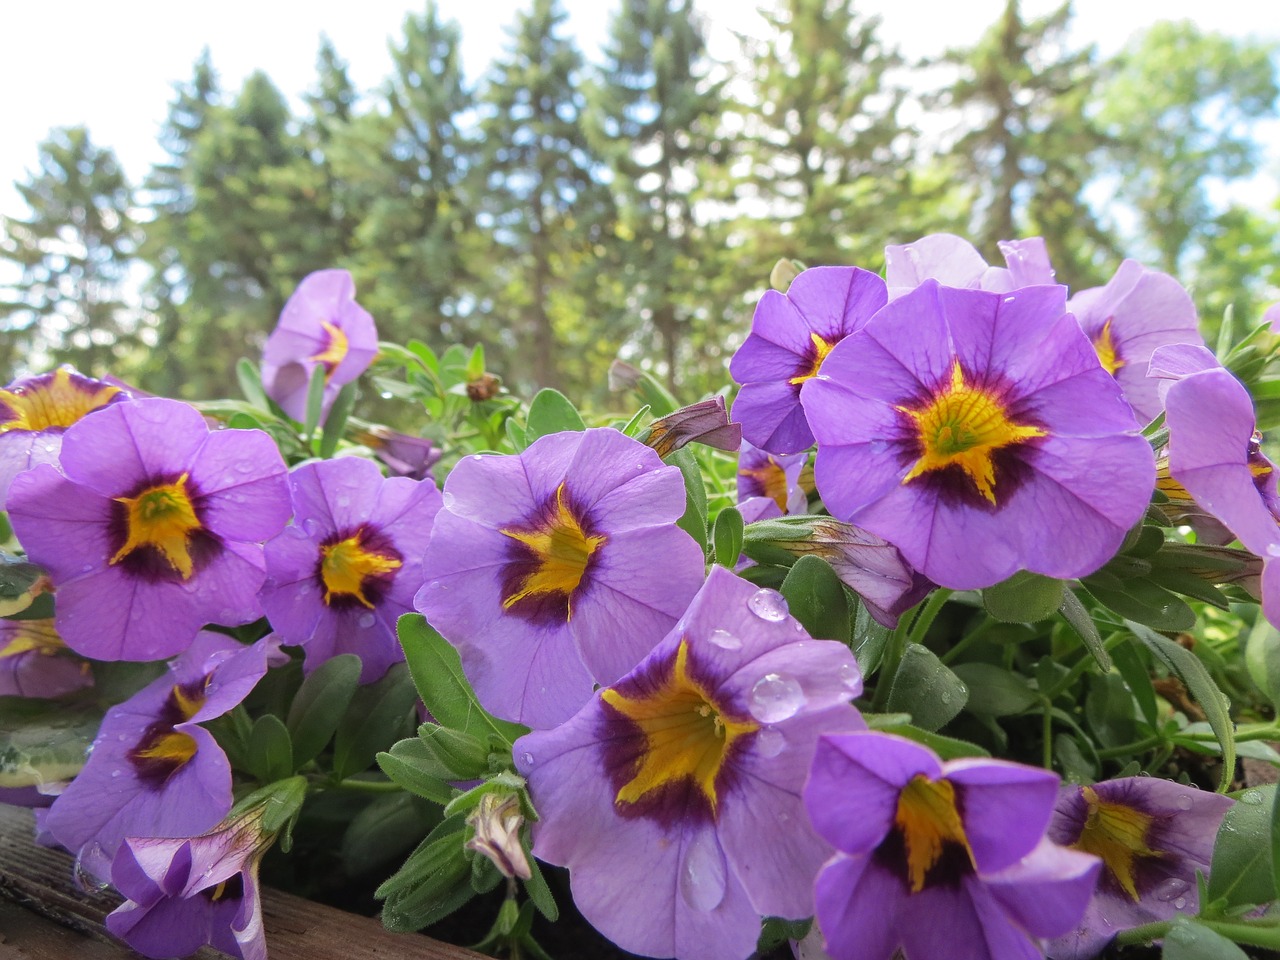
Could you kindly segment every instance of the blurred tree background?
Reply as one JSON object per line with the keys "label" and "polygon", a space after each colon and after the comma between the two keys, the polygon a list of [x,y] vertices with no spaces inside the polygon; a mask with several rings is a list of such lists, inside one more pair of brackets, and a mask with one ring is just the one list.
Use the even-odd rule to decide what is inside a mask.
{"label": "blurred tree background", "polygon": [[691,0],[616,0],[612,29],[598,63],[587,63],[567,30],[560,0],[528,0],[497,63],[475,84],[461,72],[458,28],[429,1],[391,46],[393,73],[373,92],[355,90],[336,44],[321,43],[314,85],[297,111],[261,71],[228,92],[207,53],[176,88],[161,134],[166,158],[138,184],[128,184],[112,152],[82,128],[58,129],[40,146],[34,175],[18,186],[30,216],[0,220],[0,254],[18,280],[0,290],[0,364],[9,371],[68,361],[93,374],[115,374],[153,392],[191,398],[235,394],[235,360],[256,354],[293,287],[309,271],[332,266],[349,268],[385,339],[483,343],[489,365],[514,391],[552,384],[597,408],[610,406],[606,370],[616,356],[649,369],[690,401],[727,384],[726,361],[747,331],[752,308],[778,258],[882,268],[884,244],[944,230],[968,235],[994,263],[999,239],[1043,234],[1061,280],[1076,289],[1104,283],[1126,253],[1180,278],[1212,325],[1230,302],[1243,322],[1253,322],[1280,284],[1280,210],[1231,202],[1225,187],[1256,175],[1263,157],[1257,122],[1276,115],[1280,51],[1265,44],[1200,32],[1186,23],[1156,22],[1111,59],[1067,43],[1070,3],[1042,18],[1027,18],[1013,0],[976,45],[927,64],[906,62],[853,0],[775,0],[763,10],[766,33],[746,37],[732,63],[713,62]]}

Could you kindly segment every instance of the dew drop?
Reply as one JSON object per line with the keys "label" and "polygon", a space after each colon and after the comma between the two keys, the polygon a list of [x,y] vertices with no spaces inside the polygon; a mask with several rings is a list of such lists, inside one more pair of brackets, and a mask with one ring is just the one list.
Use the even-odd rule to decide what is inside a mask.
{"label": "dew drop", "polygon": [[57,446],[51,443],[47,443],[43,445],[44,452],[52,454],[57,451]]}
{"label": "dew drop", "polygon": [[678,884],[682,897],[688,906],[698,911],[712,911],[723,901],[726,887],[726,870],[723,854],[713,831],[704,830],[684,849]]}
{"label": "dew drop", "polygon": [[235,467],[236,471],[243,475],[249,474],[253,472],[255,466],[249,461],[244,460],[236,462]]}
{"label": "dew drop", "polygon": [[719,628],[712,631],[708,638],[712,644],[723,649],[732,651],[742,648],[742,640],[730,632]]}
{"label": "dew drop", "polygon": [[1170,901],[1185,894],[1189,887],[1187,882],[1178,878],[1169,878],[1158,885],[1153,892],[1155,899],[1164,902]]}
{"label": "dew drop", "polygon": [[770,622],[780,622],[786,619],[789,613],[785,598],[775,590],[763,588],[754,593],[748,600],[748,606],[752,613],[761,619]]}
{"label": "dew drop", "polygon": [[484,459],[483,455],[479,454],[475,454],[470,457],[470,459],[476,462],[482,461]]}
{"label": "dew drop", "polygon": [[117,779],[120,777],[121,773],[120,769],[116,769],[111,771],[110,776],[113,779]]}
{"label": "dew drop", "polygon": [[1181,910],[1185,908],[1187,904],[1186,898],[1179,896],[1172,902],[1176,910]]}
{"label": "dew drop", "polygon": [[1192,797],[1188,794],[1183,794],[1178,797],[1176,801],[1176,806],[1182,810],[1190,810],[1193,805]]}
{"label": "dew drop", "polygon": [[82,572],[90,572],[93,568],[93,563],[87,563],[82,566]]}
{"label": "dew drop", "polygon": [[1267,548],[1267,553],[1271,556],[1276,557],[1280,557],[1280,544],[1270,544]]}
{"label": "dew drop", "polygon": [[856,694],[861,689],[862,681],[860,671],[856,664],[852,662],[847,662],[842,664],[839,670],[839,678],[842,685],[847,689]]}
{"label": "dew drop", "polygon": [[771,727],[765,727],[758,732],[755,739],[755,745],[757,753],[766,758],[775,757],[782,751],[786,744],[785,736],[778,729]]}
{"label": "dew drop", "polygon": [[344,494],[337,498],[336,505],[340,508],[350,507],[351,501],[350,497]]}
{"label": "dew drop", "polygon": [[357,623],[360,628],[366,629],[372,627],[376,621],[374,614],[370,613],[364,613],[357,618]]}
{"label": "dew drop", "polygon": [[382,391],[379,395],[381,399],[388,400],[393,398],[392,392],[387,391]]}
{"label": "dew drop", "polygon": [[528,752],[522,753],[520,758],[521,764],[525,767],[531,767],[534,763],[534,758],[532,754]]}
{"label": "dew drop", "polygon": [[1262,796],[1260,792],[1256,790],[1247,790],[1239,798],[1242,803],[1250,805],[1258,805],[1262,803]]}
{"label": "dew drop", "polygon": [[451,509],[456,501],[455,495],[451,492],[447,491],[443,493],[442,500],[442,506],[446,509]]}
{"label": "dew drop", "polygon": [[799,683],[792,677],[784,674],[770,673],[758,680],[752,688],[748,701],[749,711],[754,718],[763,723],[770,724],[783,721],[795,715],[805,702],[805,696]]}
{"label": "dew drop", "polygon": [[87,892],[105,892],[111,885],[93,875],[87,865],[86,861],[95,862],[109,868],[111,860],[99,842],[93,842],[92,844],[82,848],[74,863],[74,878],[78,886]]}

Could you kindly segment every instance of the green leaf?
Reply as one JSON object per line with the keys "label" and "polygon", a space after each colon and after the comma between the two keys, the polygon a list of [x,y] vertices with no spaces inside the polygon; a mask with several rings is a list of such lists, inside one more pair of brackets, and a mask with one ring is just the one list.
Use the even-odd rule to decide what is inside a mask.
{"label": "green leaf", "polygon": [[1013,715],[1025,712],[1039,703],[1039,698],[1022,676],[994,665],[983,663],[963,663],[953,668],[953,672],[970,689],[965,709],[974,714],[996,717]]}
{"label": "green leaf", "polygon": [[531,850],[530,831],[526,828],[521,830],[520,843],[531,872],[531,877],[523,882],[526,893],[537,908],[548,920],[555,922],[558,918],[558,907],[538,863]]}
{"label": "green leaf", "polygon": [[289,733],[284,724],[273,714],[263,714],[254,724],[248,740],[245,759],[249,772],[261,782],[269,783],[289,777],[295,769],[293,747]]}
{"label": "green leaf", "polygon": [[814,638],[836,640],[847,645],[852,637],[847,595],[844,586],[830,564],[816,556],[809,555],[800,557],[787,573],[780,590],[787,601],[791,613]]}
{"label": "green leaf", "polygon": [[650,407],[645,405],[621,428],[621,432],[628,437],[635,438],[640,432],[647,420],[651,419],[650,414]]}
{"label": "green leaf", "polygon": [[916,725],[930,732],[937,731],[958,714],[966,705],[968,691],[963,681],[929,650],[919,644],[908,644],[891,685],[887,705],[888,711],[910,713]]}
{"label": "green leaf", "polygon": [[495,718],[481,707],[462,670],[458,652],[417,613],[402,615],[398,622],[398,635],[420,697],[434,718],[442,725],[483,739],[491,733],[496,734],[508,745],[529,731],[524,726]]}
{"label": "green leaf", "polygon": [[990,757],[990,752],[978,745],[964,740],[945,736],[925,730],[912,724],[899,723],[880,726],[876,728],[884,732],[898,735],[920,743],[928,747],[944,760],[966,757]]}
{"label": "green leaf", "polygon": [[446,916],[471,899],[474,893],[469,882],[472,867],[464,849],[465,827],[457,818],[444,821],[410,856],[400,870],[377,889],[374,896],[385,900],[382,918],[387,929],[399,932],[408,932],[420,929]]}
{"label": "green leaf", "polygon": [[1174,918],[1173,925],[1164,938],[1162,960],[1248,960],[1248,955],[1233,942],[1210,929],[1185,917],[1179,916]]}
{"label": "green leaf", "polygon": [[1277,890],[1274,864],[1276,785],[1247,789],[1227,812],[1218,831],[1211,862],[1207,894],[1209,902],[1223,900],[1228,907],[1267,903],[1276,898]]}
{"label": "green leaf", "polygon": [[692,452],[685,447],[667,456],[665,462],[678,467],[681,471],[685,484],[687,499],[686,510],[676,524],[684,530],[705,550],[707,539],[707,503],[705,483],[698,463]]}
{"label": "green leaf", "polygon": [[330,458],[336,450],[358,396],[358,388],[354,381],[343,386],[337,395],[325,421],[321,438],[316,451],[319,458]]}
{"label": "green leaf", "polygon": [[1273,708],[1280,710],[1280,633],[1262,616],[1258,616],[1255,624],[1249,635],[1245,655],[1245,663],[1250,676],[1261,692],[1271,701]]}
{"label": "green leaf", "polygon": [[333,774],[340,780],[370,767],[377,753],[388,749],[396,742],[410,735],[417,723],[416,707],[417,693],[406,665],[396,663],[378,683],[358,688],[336,732],[333,756]]}
{"label": "green leaf", "polygon": [[450,803],[456,791],[447,781],[453,776],[448,769],[443,767],[420,739],[415,737],[397,742],[389,752],[379,753],[375,758],[379,767],[387,777],[406,790],[442,806]]}
{"label": "green leaf", "polygon": [[1107,579],[1096,574],[1082,580],[1082,584],[1093,597],[1122,617],[1157,630],[1172,632],[1192,629],[1196,621],[1195,613],[1184,601],[1160,587],[1139,579],[1120,581],[1122,587],[1115,589],[1105,583]]}
{"label": "green leaf", "polygon": [[485,358],[485,352],[483,344],[477,344],[473,349],[465,368],[464,373],[468,381],[474,381],[480,379],[485,372],[486,361]]}
{"label": "green leaf", "polygon": [[241,358],[236,364],[236,377],[242,394],[251,405],[263,411],[270,411],[272,406],[264,390],[259,369],[253,362],[246,358]]}
{"label": "green leaf", "polygon": [[528,445],[524,429],[519,426],[514,418],[510,418],[505,421],[505,430],[507,439],[515,453],[519,453],[526,449]]}
{"label": "green leaf", "polygon": [[889,640],[893,633],[891,629],[880,624],[871,616],[864,604],[858,602],[854,620],[852,646],[854,654],[864,678],[872,675],[879,667]]}
{"label": "green leaf", "polygon": [[1229,713],[1229,701],[1214,681],[1202,662],[1190,651],[1171,640],[1140,624],[1131,622],[1127,625],[1151,651],[1156,658],[1162,662],[1181,679],[1204,712],[1222,749],[1223,754],[1221,790],[1225,790],[1233,777],[1235,767],[1234,726]]}
{"label": "green leaf", "polygon": [[458,780],[467,780],[479,778],[489,771],[488,762],[489,752],[485,743],[476,736],[432,723],[424,723],[419,730],[419,736],[438,764]]}
{"label": "green leaf", "polygon": [[741,555],[744,535],[744,523],[740,512],[735,507],[729,506],[720,511],[714,523],[712,540],[717,563],[731,570],[735,567]]}
{"label": "green leaf", "polygon": [[1059,611],[1067,622],[1081,639],[1087,649],[1103,671],[1111,670],[1112,659],[1104,644],[1091,615],[1073,591],[1064,590]]}
{"label": "green leaf", "polygon": [[525,436],[528,444],[541,437],[563,431],[582,431],[586,428],[581,416],[572,403],[560,392],[551,388],[543,388],[535,396],[529,406]]}
{"label": "green leaf", "polygon": [[22,788],[68,780],[77,774],[84,764],[87,752],[98,730],[102,717],[99,711],[84,707],[72,707],[62,702],[14,697],[0,697],[0,788]]}
{"label": "green leaf", "polygon": [[317,364],[312,373],[308,386],[303,436],[309,440],[314,437],[316,429],[320,422],[323,412],[323,402],[326,383],[326,370],[323,364]]}
{"label": "green leaf", "polygon": [[991,616],[1004,622],[1029,623],[1046,619],[1054,614],[1064,602],[1064,581],[1021,570],[1005,581],[984,589],[982,593],[984,607]]}
{"label": "green leaf", "polygon": [[1146,662],[1139,652],[1140,648],[1127,641],[1118,645],[1111,653],[1116,667],[1138,705],[1144,719],[1153,727],[1158,724],[1158,708],[1156,696]]}
{"label": "green leaf", "polygon": [[318,756],[334,734],[357,688],[361,671],[360,658],[353,654],[342,654],[326,661],[305,679],[296,694],[289,711],[286,723],[293,742],[294,761],[298,768]]}
{"label": "green leaf", "polygon": [[390,865],[408,854],[411,848],[417,844],[425,831],[423,820],[413,797],[407,794],[395,794],[376,798],[353,817],[342,838],[340,850],[344,867],[349,876],[370,876],[380,872],[385,873]]}

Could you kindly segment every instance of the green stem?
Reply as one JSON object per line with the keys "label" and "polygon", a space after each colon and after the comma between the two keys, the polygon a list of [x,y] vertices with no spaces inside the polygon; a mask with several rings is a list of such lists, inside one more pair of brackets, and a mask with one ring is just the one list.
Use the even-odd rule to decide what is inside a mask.
{"label": "green stem", "polygon": [[[1075,664],[1070,668],[1069,672],[1048,691],[1043,691],[1043,695],[1051,701],[1072,685],[1080,676],[1094,665],[1097,661],[1086,651]],[[1126,639],[1126,634],[1118,632],[1108,637],[1104,642],[1104,646],[1107,650],[1111,650]]]}
{"label": "green stem", "polygon": [[871,708],[876,712],[884,712],[891,684],[905,651],[909,626],[911,619],[910,613],[902,616],[887,643],[885,653],[877,673],[876,687]]}
{"label": "green stem", "polygon": [[1052,702],[1046,698],[1043,702],[1042,737],[1042,766],[1047,770],[1052,770],[1053,751],[1052,746]]}
{"label": "green stem", "polygon": [[1126,757],[1136,753],[1140,753],[1163,745],[1166,740],[1163,736],[1156,734],[1131,743],[1116,747],[1098,750],[1097,754],[1100,759],[1113,759]]}
{"label": "green stem", "polygon": [[911,628],[907,638],[907,643],[921,643],[939,612],[954,592],[946,588],[937,588],[929,598],[924,607]]}
{"label": "green stem", "polygon": [[940,661],[944,664],[949,664],[962,652],[985,634],[999,621],[989,617],[965,636],[952,647],[940,656]]}
{"label": "green stem", "polygon": [[1172,922],[1164,921],[1142,925],[1120,932],[1117,936],[1115,942],[1121,945],[1142,945],[1164,937],[1173,926]]}

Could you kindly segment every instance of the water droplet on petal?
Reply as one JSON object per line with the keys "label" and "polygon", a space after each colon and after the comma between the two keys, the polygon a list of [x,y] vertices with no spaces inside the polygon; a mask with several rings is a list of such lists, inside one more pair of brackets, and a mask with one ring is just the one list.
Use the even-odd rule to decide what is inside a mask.
{"label": "water droplet on petal", "polygon": [[1180,896],[1172,902],[1176,910],[1181,910],[1185,908],[1187,904],[1186,898]]}
{"label": "water droplet on petal", "polygon": [[785,598],[777,591],[766,588],[762,588],[754,593],[748,600],[748,606],[752,613],[763,620],[771,622],[780,622],[787,618],[789,611]]}
{"label": "water droplet on petal", "polygon": [[1182,810],[1190,810],[1193,804],[1192,797],[1188,794],[1183,794],[1178,797],[1176,801],[1177,807]]}
{"label": "water droplet on petal", "polygon": [[345,508],[350,506],[351,501],[350,497],[344,494],[337,498],[336,505],[340,508]]}
{"label": "water droplet on petal", "polygon": [[101,844],[96,841],[81,849],[74,862],[74,877],[78,885],[87,892],[103,892],[110,888],[110,884],[98,878],[92,874],[86,865],[86,861],[100,863],[109,868],[110,860]]}
{"label": "water droplet on petal", "polygon": [[765,727],[758,732],[755,739],[755,747],[758,754],[767,758],[775,757],[782,751],[786,744],[785,735],[774,727]]}
{"label": "water droplet on petal", "polygon": [[748,699],[748,710],[755,719],[766,724],[781,722],[795,715],[805,702],[805,697],[801,686],[794,678],[784,674],[770,673],[758,680],[753,687]]}
{"label": "water droplet on petal", "polygon": [[376,621],[376,619],[373,613],[364,613],[357,618],[357,623],[360,628],[367,629],[373,626]]}
{"label": "water droplet on petal", "polygon": [[702,830],[684,849],[678,884],[680,892],[687,905],[695,910],[710,911],[716,908],[724,898],[726,886],[726,871],[724,857],[714,831]]}
{"label": "water droplet on petal", "polygon": [[1153,892],[1155,899],[1164,902],[1171,901],[1185,893],[1190,886],[1187,882],[1178,878],[1169,878],[1157,885]]}
{"label": "water droplet on petal", "polygon": [[534,757],[530,752],[525,752],[521,754],[520,760],[522,765],[526,767],[531,767],[534,763]]}
{"label": "water droplet on petal", "polygon": [[236,471],[243,475],[251,474],[254,470],[254,466],[253,463],[247,460],[242,460],[236,462],[235,467]]}
{"label": "water droplet on petal", "polygon": [[451,509],[456,501],[455,495],[451,492],[447,491],[443,493],[442,500],[442,506],[446,509]]}
{"label": "water droplet on petal", "polygon": [[470,459],[477,462],[481,461],[485,458],[480,454],[472,455]]}
{"label": "water droplet on petal", "polygon": [[847,689],[856,694],[861,690],[862,682],[860,671],[855,662],[847,662],[842,664],[839,670],[839,676],[841,684]]}
{"label": "water droplet on petal", "polygon": [[711,643],[716,646],[726,650],[739,650],[742,646],[742,640],[728,631],[723,629],[716,629],[711,632],[708,638]]}

